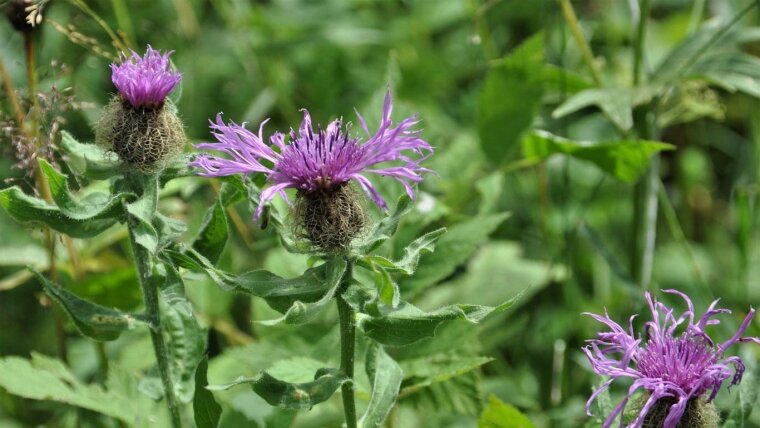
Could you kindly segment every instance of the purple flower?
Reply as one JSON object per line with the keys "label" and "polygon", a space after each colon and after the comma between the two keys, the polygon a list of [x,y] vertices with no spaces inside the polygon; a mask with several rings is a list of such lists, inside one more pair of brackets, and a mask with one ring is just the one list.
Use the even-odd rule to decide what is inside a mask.
{"label": "purple flower", "polygon": [[[314,128],[308,110],[303,110],[303,119],[297,132],[291,129],[288,135],[276,131],[269,139],[270,145],[264,143],[263,131],[264,121],[259,128],[258,136],[235,122],[224,124],[220,113],[211,125],[212,133],[218,142],[198,144],[198,148],[215,150],[227,154],[230,159],[205,154],[197,157],[190,165],[202,168],[200,175],[208,177],[225,176],[240,173],[264,173],[270,186],[261,192],[261,199],[254,218],[260,217],[264,204],[278,194],[286,198],[284,189],[293,188],[305,192],[334,189],[341,184],[354,180],[379,207],[387,209],[385,201],[365,175],[369,173],[392,177],[402,183],[411,198],[416,197],[411,183],[422,182],[422,173],[430,171],[419,164],[434,149],[418,136],[421,131],[412,129],[419,121],[414,117],[408,117],[395,126],[391,120],[392,102],[389,90],[386,95],[379,129],[372,136],[363,117],[357,112],[359,122],[369,139],[365,142],[349,136],[350,124],[345,127],[340,119],[332,122],[323,129],[320,125]],[[392,161],[400,161],[397,165],[379,167],[375,165]],[[415,160],[405,151],[418,155]]]}
{"label": "purple flower", "polygon": [[[721,313],[731,313],[726,309],[716,309],[718,300],[714,301],[703,315],[696,322],[693,304],[687,295],[675,290],[663,290],[664,292],[677,295],[684,299],[688,309],[676,318],[674,310],[657,301],[647,292],[645,296],[652,313],[652,320],[645,324],[646,341],[635,337],[632,324],[636,314],[630,318],[627,331],[610,318],[606,311],[604,316],[584,313],[609,327],[610,331],[599,333],[597,339],[590,340],[583,349],[596,373],[611,378],[592,394],[587,403],[587,412],[590,416],[590,404],[616,379],[625,377],[633,380],[626,397],[610,414],[604,424],[604,428],[611,426],[617,416],[622,413],[628,401],[637,390],[643,389],[649,392],[649,396],[638,416],[628,427],[634,428],[641,427],[647,414],[660,399],[668,399],[674,402],[668,412],[663,424],[663,428],[674,428],[681,419],[690,400],[707,395],[708,402],[713,400],[725,380],[731,377],[730,386],[738,384],[744,371],[744,364],[739,357],[723,357],[725,350],[739,341],[752,341],[760,344],[760,338],[741,338],[756,313],[752,308],[734,336],[722,343],[715,343],[704,330],[709,325],[717,325],[720,321],[712,318]],[[684,323],[684,328],[681,334],[676,334],[676,329]],[[730,366],[734,367],[733,375]]]}
{"label": "purple flower", "polygon": [[111,64],[112,72],[112,80],[122,98],[126,100],[135,108],[142,107],[154,108],[162,105],[167,95],[174,89],[181,79],[181,74],[170,70],[169,56],[174,52],[172,51],[162,54],[148,45],[145,55],[141,57],[135,52],[131,50],[131,57],[122,52],[119,58],[121,62]]}

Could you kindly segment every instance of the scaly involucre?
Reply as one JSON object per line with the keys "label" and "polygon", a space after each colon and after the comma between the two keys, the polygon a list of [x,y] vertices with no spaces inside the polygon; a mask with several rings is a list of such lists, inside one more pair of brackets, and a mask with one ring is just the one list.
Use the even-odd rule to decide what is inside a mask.
{"label": "scaly involucre", "polygon": [[[633,321],[636,315],[630,318],[627,331],[609,317],[606,310],[604,316],[588,313],[584,313],[609,327],[610,331],[599,333],[597,339],[589,340],[584,350],[596,374],[609,377],[591,396],[587,403],[587,412],[590,416],[590,404],[618,378],[629,378],[633,381],[624,400],[616,406],[603,425],[604,428],[610,427],[617,416],[622,414],[629,399],[639,388],[648,391],[649,395],[638,416],[628,427],[633,428],[641,427],[647,414],[660,399],[669,399],[675,403],[670,408],[663,424],[663,428],[674,428],[679,423],[690,400],[702,397],[708,402],[713,400],[724,381],[731,377],[730,386],[740,383],[745,366],[739,357],[723,357],[725,350],[739,341],[752,341],[760,344],[760,339],[741,337],[752,321],[755,312],[752,308],[734,336],[722,343],[715,343],[704,329],[709,325],[717,325],[720,321],[712,318],[722,313],[730,313],[730,310],[716,308],[718,300],[714,301],[700,319],[696,320],[693,304],[687,295],[675,290],[662,290],[667,293],[678,295],[685,301],[688,309],[676,317],[673,309],[656,300],[647,292],[646,297],[653,319],[645,324],[645,343],[633,334]],[[685,323],[682,333],[676,335],[676,330]]]}
{"label": "scaly involucre", "polygon": [[133,50],[130,56],[122,52],[119,58],[119,62],[111,64],[112,74],[112,80],[122,98],[135,108],[154,108],[162,106],[166,97],[177,85],[181,79],[181,74],[171,70],[169,58],[173,50],[163,54],[148,45],[145,55],[141,57]]}
{"label": "scaly involucre", "polygon": [[[389,90],[386,95],[379,129],[372,135],[363,117],[357,112],[358,121],[368,137],[366,143],[349,135],[350,126],[344,126],[341,120],[335,120],[324,128],[312,126],[311,116],[307,110],[303,110],[303,119],[297,132],[291,129],[288,135],[276,131],[269,139],[269,145],[264,142],[263,131],[264,121],[259,128],[258,135],[233,122],[225,124],[219,114],[211,125],[212,133],[217,142],[199,144],[195,147],[223,152],[230,158],[202,154],[189,165],[201,168],[201,176],[214,177],[237,174],[264,173],[270,186],[262,191],[260,203],[255,212],[256,219],[260,216],[264,204],[278,194],[285,198],[284,189],[291,188],[306,192],[320,190],[329,191],[352,180],[356,181],[366,194],[382,209],[387,209],[386,202],[365,175],[369,173],[392,177],[402,183],[410,197],[414,199],[415,193],[412,184],[422,182],[422,172],[430,171],[419,165],[434,149],[419,136],[420,131],[412,129],[418,122],[416,117],[408,117],[395,126],[391,120],[392,102]],[[377,167],[378,163],[398,161],[396,165]],[[413,159],[410,154],[418,155]]]}

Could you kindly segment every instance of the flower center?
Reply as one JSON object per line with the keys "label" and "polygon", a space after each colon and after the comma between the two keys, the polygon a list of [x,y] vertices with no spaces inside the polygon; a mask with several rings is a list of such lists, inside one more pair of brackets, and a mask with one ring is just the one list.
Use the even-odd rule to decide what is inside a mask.
{"label": "flower center", "polygon": [[646,377],[657,378],[674,383],[687,392],[694,392],[694,396],[700,394],[706,389],[701,381],[706,372],[717,360],[716,353],[706,340],[698,336],[685,334],[680,337],[674,338],[667,335],[657,340],[650,340],[637,357],[637,366],[640,372]]}

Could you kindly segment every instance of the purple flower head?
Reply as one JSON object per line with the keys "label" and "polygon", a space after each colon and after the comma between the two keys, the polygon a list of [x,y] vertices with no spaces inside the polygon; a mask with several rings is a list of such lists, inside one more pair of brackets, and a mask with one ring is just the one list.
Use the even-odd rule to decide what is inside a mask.
{"label": "purple flower head", "polygon": [[[278,194],[285,198],[284,189],[291,188],[306,192],[318,190],[330,190],[352,180],[356,181],[366,194],[382,209],[387,209],[387,204],[365,175],[369,173],[392,177],[402,183],[411,198],[416,197],[411,183],[422,182],[422,173],[430,170],[419,165],[434,149],[418,136],[421,131],[412,129],[418,122],[417,117],[409,117],[395,125],[391,120],[392,102],[389,90],[386,94],[380,127],[372,136],[363,117],[357,112],[358,121],[369,138],[364,142],[349,135],[350,125],[344,126],[340,119],[333,121],[324,128],[318,125],[315,130],[308,111],[303,110],[303,119],[297,132],[291,129],[288,135],[276,131],[269,139],[269,146],[264,142],[263,131],[264,121],[259,128],[258,136],[235,122],[224,124],[220,113],[211,125],[212,133],[217,142],[198,144],[197,148],[214,150],[227,154],[231,159],[204,154],[197,157],[190,165],[201,168],[201,176],[212,177],[261,172],[266,175],[270,186],[263,191],[255,215],[258,220],[265,203]],[[379,167],[376,164],[399,160],[397,165]],[[412,153],[419,156],[410,157]]]}
{"label": "purple flower head", "polygon": [[174,89],[181,79],[181,73],[171,71],[169,57],[173,51],[162,54],[148,45],[145,55],[141,57],[133,50],[130,56],[122,52],[119,58],[120,62],[111,64],[112,74],[112,80],[122,98],[126,100],[135,108],[142,107],[154,108],[162,105],[167,95]]}
{"label": "purple flower head", "polygon": [[[719,300],[714,301],[700,319],[696,319],[693,304],[687,295],[675,290],[662,290],[667,293],[678,295],[685,301],[688,309],[676,317],[673,309],[656,300],[647,292],[645,296],[652,314],[652,320],[645,324],[646,339],[636,338],[633,331],[633,321],[636,315],[629,319],[628,331],[612,320],[606,312],[604,316],[585,313],[606,326],[611,330],[599,333],[597,338],[587,341],[588,345],[583,349],[596,373],[610,378],[588,399],[586,410],[590,417],[590,404],[617,378],[629,378],[633,380],[626,397],[610,414],[602,427],[608,428],[623,411],[628,401],[637,390],[642,389],[650,393],[638,416],[628,427],[633,428],[641,427],[648,413],[660,399],[669,399],[674,403],[669,410],[663,424],[663,428],[675,428],[681,419],[690,400],[705,396],[708,403],[715,397],[724,381],[731,377],[730,386],[738,384],[744,371],[744,364],[739,357],[723,357],[726,349],[740,341],[752,341],[760,344],[760,338],[741,338],[753,319],[755,312],[752,308],[734,336],[722,343],[715,343],[704,329],[709,325],[717,325],[720,321],[712,318],[722,313],[731,313],[726,309],[715,308]],[[678,335],[675,330],[683,325],[683,331]]]}

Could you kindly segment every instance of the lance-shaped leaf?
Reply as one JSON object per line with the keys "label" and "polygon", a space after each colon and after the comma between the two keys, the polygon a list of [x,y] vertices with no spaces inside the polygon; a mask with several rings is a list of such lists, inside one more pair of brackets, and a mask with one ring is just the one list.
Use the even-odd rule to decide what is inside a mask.
{"label": "lance-shaped leaf", "polygon": [[396,401],[403,378],[403,373],[400,366],[384,350],[381,345],[372,342],[367,352],[365,364],[367,374],[372,383],[372,391],[367,409],[359,422],[359,426],[363,428],[377,428],[381,426]]}
{"label": "lance-shaped leaf", "polygon": [[264,322],[264,324],[272,325],[281,322],[292,324],[300,324],[308,322],[321,312],[332,300],[339,286],[346,269],[346,262],[339,258],[332,258],[322,265],[315,268],[308,269],[302,276],[291,279],[284,279],[266,271],[254,271],[237,278],[236,289],[265,299],[270,307],[284,314],[281,318]]}
{"label": "lance-shaped leaf", "polygon": [[366,254],[376,249],[395,234],[402,216],[407,213],[412,209],[412,202],[408,195],[403,194],[399,199],[395,208],[392,213],[380,220],[373,228],[366,239],[358,244],[360,254]]}
{"label": "lance-shaped leaf", "polygon": [[361,312],[357,313],[357,325],[367,336],[380,343],[389,346],[405,346],[434,335],[437,328],[443,323],[458,320],[463,320],[475,324],[494,312],[501,312],[508,309],[522,296],[522,292],[516,296],[496,307],[464,304],[456,304],[448,306],[429,312],[424,311],[407,302],[402,302],[396,309],[386,310],[380,315],[372,315]]}
{"label": "lance-shaped leaf", "polygon": [[546,159],[555,154],[562,154],[593,163],[602,170],[620,180],[629,183],[635,182],[646,169],[653,154],[666,150],[673,150],[674,146],[662,142],[643,140],[624,140],[595,143],[574,141],[559,137],[540,130],[532,133],[523,139],[523,149],[526,160],[539,161]]}
{"label": "lance-shaped leaf", "polygon": [[138,319],[133,315],[99,305],[83,299],[60,286],[51,282],[37,271],[31,270],[42,284],[46,293],[55,301],[59,303],[74,323],[81,334],[97,341],[109,341],[117,339],[124,332],[146,322]]}
{"label": "lance-shaped leaf", "polygon": [[159,188],[157,175],[151,174],[144,174],[140,176],[143,191],[142,195],[135,201],[126,205],[130,223],[132,224],[131,231],[134,235],[135,242],[145,248],[152,254],[156,252],[159,242],[159,233],[154,225],[155,215],[157,209]]}
{"label": "lance-shaped leaf", "polygon": [[90,178],[104,180],[121,173],[120,167],[116,159],[115,154],[110,154],[105,150],[97,145],[93,144],[84,144],[77,141],[72,135],[65,131],[61,131],[61,149],[66,154],[67,164],[79,172]]}
{"label": "lance-shaped leaf", "polygon": [[192,245],[195,250],[204,256],[212,263],[216,263],[221,255],[227,242],[229,235],[229,228],[226,214],[220,197],[214,205],[206,212],[198,235]]}
{"label": "lance-shaped leaf", "polygon": [[119,193],[112,195],[100,192],[91,193],[80,199],[75,198],[70,192],[65,176],[56,170],[45,160],[39,159],[39,166],[49,183],[55,206],[43,200],[26,194],[19,188],[15,186],[0,191],[0,204],[15,220],[25,223],[42,223],[57,231],[76,238],[89,238],[101,233],[116,223],[122,215],[122,201],[131,195],[127,193]]}
{"label": "lance-shaped leaf", "polygon": [[105,219],[120,216],[122,211],[121,202],[128,194],[120,193],[113,195],[100,192],[91,193],[78,200],[72,195],[65,175],[58,171],[49,163],[43,159],[39,159],[39,168],[46,178],[50,187],[51,195],[56,204],[62,213],[68,217],[79,220],[87,220],[95,217]]}
{"label": "lance-shaped leaf", "polygon": [[332,300],[346,268],[346,262],[340,258],[332,258],[323,264],[307,270],[300,276],[293,278],[283,278],[265,270],[252,271],[236,276],[218,269],[203,256],[191,248],[187,248],[184,253],[172,250],[165,250],[164,254],[179,266],[198,272],[205,273],[224,290],[241,292],[265,299],[269,306],[283,314],[283,317],[262,323],[271,325],[283,322],[290,324],[301,324],[311,320]]}
{"label": "lance-shaped leaf", "polygon": [[239,378],[228,384],[207,386],[211,390],[225,390],[241,384],[249,384],[255,392],[271,405],[293,409],[310,409],[315,405],[325,401],[331,397],[335,391],[350,379],[336,369],[321,369],[316,372],[313,381],[304,383],[291,383],[282,381],[264,372],[253,378]]}
{"label": "lance-shaped leaf", "polygon": [[222,407],[215,401],[213,394],[205,387],[208,386],[207,376],[208,362],[207,358],[203,358],[199,364],[195,372],[195,392],[193,400],[193,406],[194,420],[197,428],[217,428],[219,423],[222,412]]}
{"label": "lance-shaped leaf", "polygon": [[200,327],[193,313],[191,304],[185,295],[183,280],[175,268],[170,263],[163,263],[164,272],[156,272],[152,277],[156,282],[155,286],[159,287],[162,303],[162,313],[163,319],[162,326],[167,338],[168,349],[170,356],[170,367],[176,396],[183,402],[189,402],[193,397],[195,390],[195,370],[201,360],[206,346],[206,331]]}
{"label": "lance-shaped leaf", "polygon": [[416,269],[422,254],[427,253],[432,253],[435,249],[435,245],[439,238],[446,232],[446,228],[440,228],[424,235],[418,238],[407,246],[404,250],[402,257],[396,261],[392,261],[385,257],[373,255],[363,257],[359,259],[361,265],[373,270],[373,264],[390,271],[398,271],[406,275],[412,275]]}

